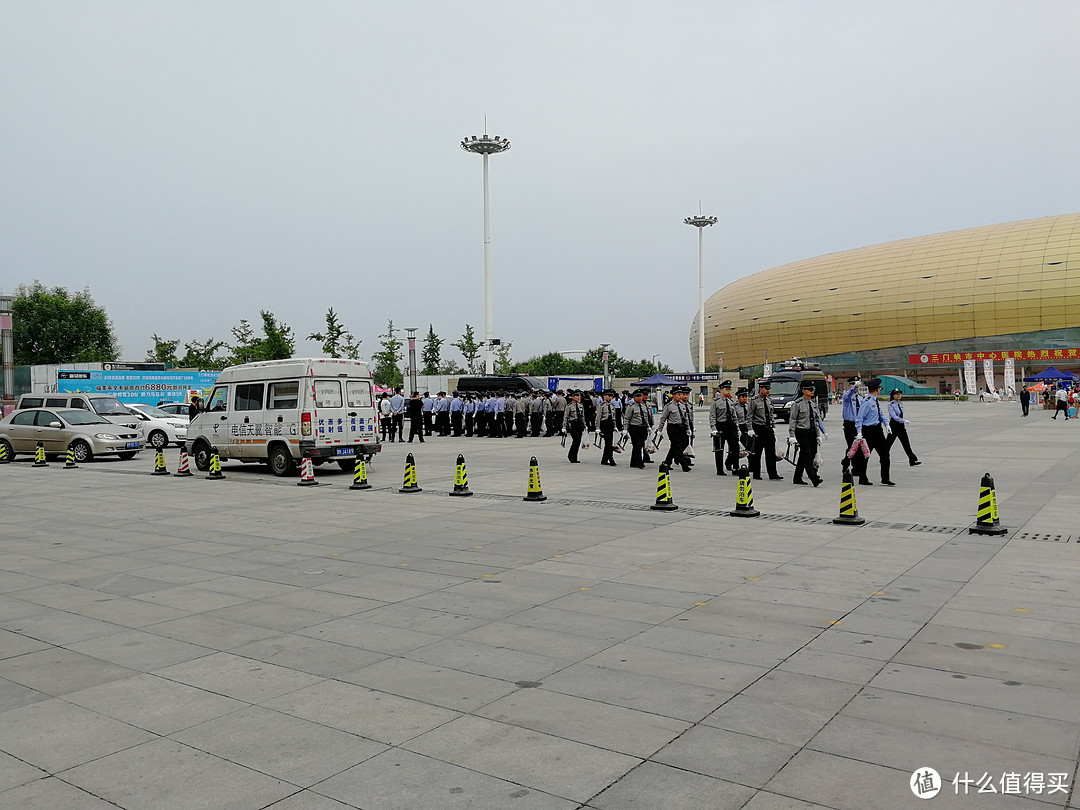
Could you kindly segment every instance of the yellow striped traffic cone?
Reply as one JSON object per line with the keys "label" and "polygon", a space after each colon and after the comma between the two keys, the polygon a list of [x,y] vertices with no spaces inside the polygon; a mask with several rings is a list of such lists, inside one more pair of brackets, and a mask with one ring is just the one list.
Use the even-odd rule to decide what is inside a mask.
{"label": "yellow striped traffic cone", "polygon": [[538,463],[536,457],[532,456],[530,460],[528,487],[527,495],[523,497],[523,501],[529,501],[540,502],[548,499],[543,493],[541,485]]}
{"label": "yellow striped traffic cone", "polygon": [[969,528],[969,534],[998,535],[1006,534],[1008,530],[1000,525],[994,481],[990,474],[986,472],[981,481],[975,526]]}
{"label": "yellow striped traffic cone", "polygon": [[218,450],[216,446],[211,448],[211,456],[209,469],[209,473],[206,477],[207,480],[219,480],[227,478],[222,472],[220,458],[218,454]]}
{"label": "yellow striped traffic cone", "polygon": [[11,463],[11,458],[8,453],[8,443],[4,440],[0,440],[0,464]]}
{"label": "yellow striped traffic cone", "polygon": [[315,479],[313,462],[309,455],[304,455],[301,466],[301,477],[296,486],[318,486],[319,482]]}
{"label": "yellow striped traffic cone", "polygon": [[471,496],[473,493],[469,490],[467,472],[464,456],[459,454],[456,462],[454,487],[452,491],[448,493],[451,496]]}
{"label": "yellow striped traffic cone", "polygon": [[164,448],[157,448],[155,455],[155,465],[151,475],[160,476],[166,476],[170,475],[165,463]]}
{"label": "yellow striped traffic cone", "polygon": [[42,442],[38,441],[36,445],[35,454],[35,459],[33,467],[43,467],[48,466]]}
{"label": "yellow striped traffic cone", "polygon": [[366,462],[361,454],[357,454],[355,460],[354,469],[353,484],[348,488],[351,490],[363,490],[372,488],[367,479],[366,466]]}
{"label": "yellow striped traffic cone", "polygon": [[189,458],[186,449],[186,443],[180,443],[180,457],[177,471],[173,476],[180,477],[192,477],[193,475],[189,468]]}
{"label": "yellow striped traffic cone", "polygon": [[77,469],[78,467],[75,458],[74,444],[68,446],[66,453],[64,469]]}
{"label": "yellow striped traffic cone", "polygon": [[757,517],[761,514],[753,506],[752,487],[749,468],[740,467],[738,471],[737,496],[735,509],[729,512],[729,516],[744,517]]}
{"label": "yellow striped traffic cone", "polygon": [[666,464],[661,464],[658,469],[657,495],[655,503],[649,508],[653,510],[664,511],[670,511],[677,510],[678,506],[673,503],[672,489],[670,479],[670,466]]}
{"label": "yellow striped traffic cone", "polygon": [[413,455],[409,453],[406,458],[403,482],[403,486],[398,491],[402,493],[413,493],[420,492],[423,490],[418,485],[418,476]]}
{"label": "yellow striped traffic cone", "polygon": [[842,486],[840,498],[840,509],[839,516],[833,519],[833,524],[852,525],[863,525],[866,521],[858,515],[854,482],[851,470],[845,469],[842,474]]}

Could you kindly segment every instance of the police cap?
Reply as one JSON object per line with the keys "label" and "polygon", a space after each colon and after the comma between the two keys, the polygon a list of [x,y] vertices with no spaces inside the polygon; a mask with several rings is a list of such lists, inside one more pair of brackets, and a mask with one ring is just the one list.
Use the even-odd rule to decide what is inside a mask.
{"label": "police cap", "polygon": [[758,382],[758,388],[762,389],[771,390],[771,381],[767,380],[763,380]]}
{"label": "police cap", "polygon": [[748,396],[749,392],[747,388],[741,386],[736,392],[736,396],[739,397],[744,396]]}
{"label": "police cap", "polygon": [[804,380],[800,386],[801,390],[809,390],[813,391],[816,387],[814,382],[810,380]]}
{"label": "police cap", "polygon": [[851,384],[855,384],[861,381],[861,378],[857,375],[848,378],[848,383]]}
{"label": "police cap", "polygon": [[733,384],[731,380],[725,380],[720,383],[719,388],[724,389],[729,389],[733,387]]}
{"label": "police cap", "polygon": [[868,389],[873,390],[879,390],[882,385],[882,380],[876,377],[867,381],[867,385]]}

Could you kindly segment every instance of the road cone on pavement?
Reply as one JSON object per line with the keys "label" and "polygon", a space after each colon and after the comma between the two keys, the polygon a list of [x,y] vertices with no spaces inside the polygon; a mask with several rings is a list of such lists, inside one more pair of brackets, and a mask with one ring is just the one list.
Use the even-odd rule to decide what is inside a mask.
{"label": "road cone on pavement", "polygon": [[155,454],[155,465],[151,475],[160,476],[166,476],[170,475],[167,469],[165,461],[164,450],[163,448],[157,448]]}
{"label": "road cone on pavement", "polygon": [[11,462],[11,459],[8,454],[6,441],[0,441],[0,464],[6,464]]}
{"label": "road cone on pavement", "polygon": [[752,487],[749,468],[740,467],[738,471],[737,496],[735,509],[729,512],[729,516],[744,517],[757,517],[761,514],[753,506]]}
{"label": "road cone on pavement", "polygon": [[219,480],[227,478],[222,472],[220,459],[216,446],[211,448],[211,456],[208,475],[206,477],[207,480]]}
{"label": "road cone on pavement", "polygon": [[653,510],[664,511],[670,511],[677,510],[678,506],[673,503],[672,489],[670,479],[670,466],[666,464],[661,464],[658,469],[657,495],[655,503],[649,508]]}
{"label": "road cone on pavement", "polygon": [[402,493],[413,493],[420,492],[423,490],[418,485],[418,476],[413,455],[409,453],[406,458],[403,480],[403,486],[398,491]]}
{"label": "road cone on pavement", "polygon": [[459,454],[456,462],[454,487],[452,491],[448,493],[451,496],[470,496],[474,493],[468,488],[468,481],[466,465],[463,455]]}
{"label": "road cone on pavement", "polygon": [[180,443],[180,457],[177,471],[173,476],[182,477],[192,477],[193,475],[189,468],[189,458],[186,449],[186,443]]}
{"label": "road cone on pavement", "polygon": [[358,454],[355,459],[354,469],[353,484],[348,488],[351,490],[363,490],[372,488],[367,479],[366,467],[366,463],[362,455]]}
{"label": "road cone on pavement", "polygon": [[74,444],[68,446],[66,453],[64,469],[77,469],[78,466],[75,460]]}
{"label": "road cone on pavement", "polygon": [[969,534],[1000,535],[1007,533],[1007,529],[1000,524],[996,498],[996,491],[994,481],[990,474],[986,473],[981,480],[980,491],[976,515],[977,519],[975,525],[969,528]]}
{"label": "road cone on pavement", "polygon": [[35,454],[35,459],[33,467],[43,467],[48,466],[42,442],[38,441],[36,445]]}
{"label": "road cone on pavement", "polygon": [[534,501],[538,502],[547,500],[547,498],[543,493],[540,478],[538,463],[536,457],[532,456],[530,460],[529,474],[527,495],[523,497],[523,501]]}
{"label": "road cone on pavement", "polygon": [[316,486],[320,483],[315,479],[313,462],[309,455],[305,455],[302,460],[300,481],[299,479],[297,486]]}
{"label": "road cone on pavement", "polygon": [[840,507],[839,516],[833,519],[833,524],[850,525],[863,525],[866,520],[858,516],[855,487],[852,472],[848,469],[844,469],[842,476],[842,485],[840,499]]}

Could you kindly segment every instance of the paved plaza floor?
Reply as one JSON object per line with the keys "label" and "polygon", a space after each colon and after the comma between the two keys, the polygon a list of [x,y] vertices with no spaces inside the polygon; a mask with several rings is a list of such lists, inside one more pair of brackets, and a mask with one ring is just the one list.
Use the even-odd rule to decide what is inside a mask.
{"label": "paved plaza floor", "polygon": [[[302,488],[259,467],[225,463],[225,481],[151,476],[154,457],[35,469],[27,458],[0,467],[0,804],[4,810],[346,810],[573,810],[793,810],[893,808],[1080,808],[1076,784],[1080,728],[1080,422],[1053,421],[1041,410],[1022,420],[1017,404],[910,403],[911,437],[923,466],[909,467],[895,446],[894,486],[856,489],[863,527],[834,526],[840,495],[841,428],[834,410],[822,488],[795,487],[790,480],[754,482],[756,519],[734,519],[735,478],[715,476],[707,453],[691,473],[671,474],[677,512],[653,512],[658,469],[602,468],[595,447],[570,466],[557,439],[429,439],[424,445],[392,445],[368,468],[373,490],[350,492],[351,473],[318,467],[319,487]],[[1004,537],[970,535],[982,475],[994,476]],[[457,453],[466,455],[472,498],[449,498]],[[545,503],[523,503],[531,455],[538,458]],[[400,494],[405,451],[415,453],[422,494]],[[909,783],[915,771],[941,789],[924,804]]]}

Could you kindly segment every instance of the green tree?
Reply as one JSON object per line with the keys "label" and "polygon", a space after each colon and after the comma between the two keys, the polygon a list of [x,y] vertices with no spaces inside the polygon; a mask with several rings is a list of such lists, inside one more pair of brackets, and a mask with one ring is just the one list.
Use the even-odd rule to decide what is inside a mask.
{"label": "green tree", "polygon": [[235,342],[232,348],[229,360],[230,365],[252,362],[258,359],[259,342],[249,322],[245,319],[241,319],[238,325],[230,329]]}
{"label": "green tree", "polygon": [[147,362],[153,362],[176,365],[178,363],[176,352],[180,344],[180,340],[164,340],[155,333],[152,337],[153,343],[153,347],[147,351],[146,358]]}
{"label": "green tree", "polygon": [[229,359],[218,354],[220,350],[229,347],[225,342],[210,338],[204,341],[192,341],[184,344],[185,355],[178,361],[178,365],[184,368],[195,368],[201,370],[221,370],[229,364]]}
{"label": "green tree", "polygon": [[287,359],[293,356],[295,349],[295,341],[291,328],[283,323],[278,321],[273,313],[268,311],[259,311],[262,319],[264,336],[260,341],[260,356],[256,359],[263,360]]}
{"label": "green tree", "polygon": [[551,376],[572,375],[582,373],[580,361],[569,358],[558,352],[550,352],[543,355],[535,356],[526,360],[513,365],[512,372],[536,376]]}
{"label": "green tree", "polygon": [[381,349],[372,355],[374,366],[372,373],[375,382],[384,387],[394,387],[402,385],[403,377],[399,364],[403,358],[402,341],[397,337],[397,333],[392,320],[388,320],[387,332],[379,336]]}
{"label": "green tree", "polygon": [[460,351],[465,361],[465,364],[470,374],[477,374],[477,360],[480,355],[480,346],[476,341],[474,329],[471,325],[466,324],[464,333],[458,341],[451,343],[451,345]]}
{"label": "green tree", "polygon": [[36,279],[32,285],[21,284],[16,288],[12,304],[14,363],[20,365],[59,364],[70,362],[108,362],[118,359],[120,351],[110,320],[104,308],[95,303],[88,288],[73,294],[60,285],[49,289]]}
{"label": "green tree", "polygon": [[322,345],[322,350],[327,356],[337,358],[344,357],[354,359],[359,359],[359,342],[340,322],[332,306],[327,312],[325,318],[326,324],[324,332],[310,334],[307,339],[319,341]]}
{"label": "green tree", "polygon": [[426,375],[436,375],[440,373],[440,367],[442,366],[441,353],[441,348],[444,343],[443,339],[437,336],[433,329],[433,325],[429,324],[429,331],[424,340],[421,356],[422,367],[421,374]]}
{"label": "green tree", "polygon": [[512,345],[512,341],[503,341],[500,345],[495,348],[494,364],[494,373],[499,374],[510,374],[513,366],[510,356]]}

